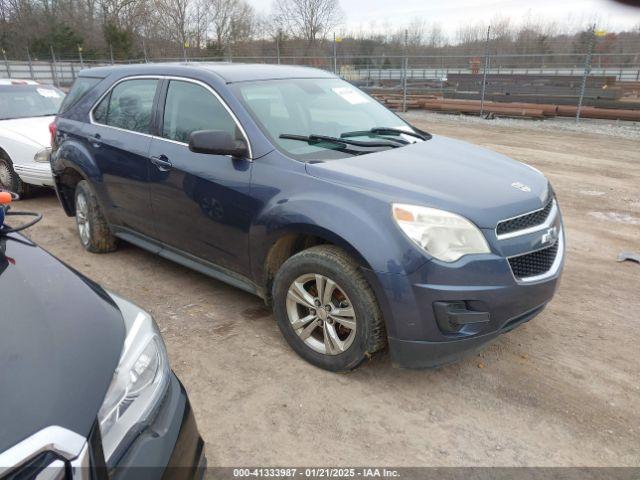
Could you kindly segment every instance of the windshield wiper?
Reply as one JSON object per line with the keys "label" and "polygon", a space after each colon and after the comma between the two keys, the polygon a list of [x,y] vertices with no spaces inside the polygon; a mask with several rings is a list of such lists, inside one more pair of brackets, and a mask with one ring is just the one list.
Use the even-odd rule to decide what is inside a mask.
{"label": "windshield wiper", "polygon": [[[353,146],[369,148],[387,147],[394,148],[398,147],[399,145],[391,141],[380,142],[380,141],[376,142],[349,140],[342,138],[313,134],[307,136],[283,133],[278,138],[292,140],[305,141],[311,145],[316,145],[322,143],[332,143],[344,147]],[[357,152],[362,152],[359,150],[354,150]]]}
{"label": "windshield wiper", "polygon": [[[381,135],[391,135],[398,136],[403,134],[420,139],[424,141],[428,140],[433,137],[428,133],[412,127],[414,131],[407,131],[402,129],[389,127],[375,127],[368,130],[362,131],[356,131],[343,133],[340,137],[344,138],[360,136]],[[405,141],[406,143],[410,143]]]}

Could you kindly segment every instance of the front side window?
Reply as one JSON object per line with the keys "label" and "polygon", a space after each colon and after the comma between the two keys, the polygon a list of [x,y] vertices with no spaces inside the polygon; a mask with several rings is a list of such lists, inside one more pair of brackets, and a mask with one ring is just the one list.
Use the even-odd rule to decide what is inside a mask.
{"label": "front side window", "polygon": [[223,105],[212,93],[202,86],[189,82],[174,80],[169,82],[163,118],[162,137],[179,142],[187,143],[192,132],[200,130],[211,130],[226,131],[235,138],[241,138],[235,122]]}
{"label": "front side window", "polygon": [[[305,161],[316,159],[328,160],[348,157],[354,154],[337,143],[318,142],[314,144],[294,139],[281,138],[281,135],[306,137],[316,135],[337,138],[343,137],[360,142],[390,142],[395,136],[397,146],[415,141],[415,136],[406,136],[396,131],[394,136],[365,133],[372,129],[383,128],[414,132],[408,124],[360,90],[346,82],[339,79],[289,79],[254,82],[240,82],[232,86],[237,96],[246,107],[267,136],[271,138],[275,145],[294,158]],[[363,131],[362,135],[355,134]]]}
{"label": "front side window", "polygon": [[150,134],[153,102],[158,82],[158,79],[135,79],[121,82],[115,86],[111,92],[97,105],[93,112],[93,118],[95,122],[106,125],[136,132]]}

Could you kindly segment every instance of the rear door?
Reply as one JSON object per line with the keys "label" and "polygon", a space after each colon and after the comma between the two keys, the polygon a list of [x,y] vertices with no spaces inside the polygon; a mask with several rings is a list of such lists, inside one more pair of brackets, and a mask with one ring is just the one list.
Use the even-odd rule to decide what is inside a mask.
{"label": "rear door", "polygon": [[132,78],[117,83],[92,111],[91,123],[85,126],[87,143],[102,175],[102,185],[98,188],[105,212],[111,224],[129,229],[150,237],[155,236],[149,194],[149,172],[150,168],[149,151],[151,140],[153,111],[159,84],[159,78]]}
{"label": "rear door", "polygon": [[250,222],[250,201],[251,159],[234,159],[229,156],[194,153],[188,149],[188,139],[191,132],[199,130],[220,130],[228,132],[237,138],[244,138],[237,123],[217,95],[209,88],[199,82],[172,79],[167,82],[166,91],[159,105],[159,136],[152,140],[150,155],[152,163],[150,178],[151,200],[158,237],[166,245],[238,273],[247,274],[249,270],[248,251],[248,237]]}

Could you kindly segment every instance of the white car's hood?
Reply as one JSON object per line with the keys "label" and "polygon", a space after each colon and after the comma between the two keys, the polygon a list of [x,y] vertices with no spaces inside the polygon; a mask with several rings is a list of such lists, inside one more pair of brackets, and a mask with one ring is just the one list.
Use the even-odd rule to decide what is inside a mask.
{"label": "white car's hood", "polygon": [[54,121],[55,116],[48,116],[27,118],[4,120],[0,120],[0,131],[5,130],[21,137],[42,148],[50,146],[50,132],[48,127],[50,123]]}

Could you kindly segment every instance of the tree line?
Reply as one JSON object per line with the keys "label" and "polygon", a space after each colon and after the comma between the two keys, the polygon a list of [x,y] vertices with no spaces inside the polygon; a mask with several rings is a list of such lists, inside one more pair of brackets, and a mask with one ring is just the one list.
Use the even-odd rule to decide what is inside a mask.
{"label": "tree line", "polygon": [[[441,25],[417,19],[402,27],[385,25],[350,32],[344,30],[344,16],[338,0],[274,0],[270,13],[260,14],[245,0],[0,0],[0,45],[10,59],[50,59],[52,48],[58,58],[77,58],[80,51],[85,60],[112,58],[116,61],[169,58],[199,58],[230,59],[241,57],[274,61],[279,54],[283,62],[300,62],[303,57],[316,57],[310,63],[322,66],[333,53],[334,47],[341,58],[359,66],[369,65],[394,67],[400,55],[449,57],[483,55],[488,25],[480,23],[462,25],[451,35],[446,34]],[[516,23],[503,17],[491,21],[489,48],[492,55],[557,55],[565,60],[575,53],[576,61],[593,45],[594,53],[619,54],[614,61],[626,65],[639,65],[640,25],[627,31],[595,35],[586,28],[572,30],[557,23],[547,23],[531,18]]]}

